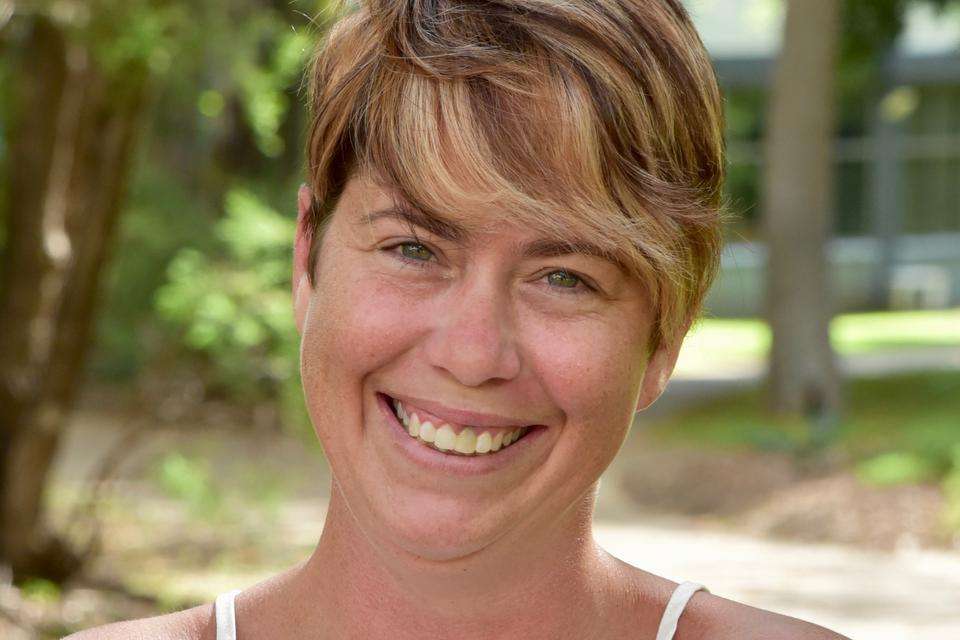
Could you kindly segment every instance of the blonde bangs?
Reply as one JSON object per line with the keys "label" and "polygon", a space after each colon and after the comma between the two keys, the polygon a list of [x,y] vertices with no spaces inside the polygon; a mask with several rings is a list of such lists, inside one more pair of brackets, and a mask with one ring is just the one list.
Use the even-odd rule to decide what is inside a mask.
{"label": "blonde bangs", "polygon": [[[552,3],[524,0],[485,3],[485,11],[468,2],[440,1],[435,14],[416,14],[420,3],[370,0],[337,22],[315,57],[311,77],[310,181],[317,201],[310,228],[321,229],[350,175],[364,172],[415,207],[475,230],[509,222],[579,247],[589,244],[645,284],[657,321],[651,346],[681,338],[685,326],[698,311],[717,266],[720,244],[720,184],[722,180],[722,113],[712,68],[704,81],[667,76],[685,65],[658,57],[634,32],[635,12],[643,4],[673,39],[696,37],[670,3],[609,0],[592,3]],[[691,73],[704,73],[702,44],[687,66]],[[311,251],[310,278],[317,258]],[[630,50],[638,60],[621,59]],[[690,42],[681,41],[688,59]],[[624,38],[617,49],[617,27]]]}

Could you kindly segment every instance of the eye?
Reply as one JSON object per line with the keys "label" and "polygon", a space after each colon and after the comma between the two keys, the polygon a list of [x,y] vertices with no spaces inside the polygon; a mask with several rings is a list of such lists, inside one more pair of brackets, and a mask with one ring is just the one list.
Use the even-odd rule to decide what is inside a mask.
{"label": "eye", "polygon": [[579,276],[571,272],[564,270],[557,270],[547,274],[546,277],[550,285],[560,289],[566,289],[573,293],[579,293],[578,289],[578,285],[583,285],[583,291],[589,291],[593,288],[588,284]]}
{"label": "eye", "polygon": [[433,256],[433,252],[424,245],[418,242],[407,241],[393,246],[391,250],[399,249],[399,253],[402,258],[412,261],[425,262],[430,260]]}

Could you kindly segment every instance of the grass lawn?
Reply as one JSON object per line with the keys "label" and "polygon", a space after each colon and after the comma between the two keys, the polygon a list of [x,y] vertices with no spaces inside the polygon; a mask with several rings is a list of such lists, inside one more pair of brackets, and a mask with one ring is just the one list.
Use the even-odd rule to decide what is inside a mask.
{"label": "grass lawn", "polygon": [[[826,446],[836,453],[841,453],[867,479],[878,483],[938,479],[960,463],[960,370],[904,374],[889,377],[848,380],[845,384],[845,412]],[[810,439],[810,429],[799,421],[777,420],[764,411],[762,390],[750,389],[705,402],[656,421],[646,427],[658,438],[710,447],[769,450],[802,451]]]}

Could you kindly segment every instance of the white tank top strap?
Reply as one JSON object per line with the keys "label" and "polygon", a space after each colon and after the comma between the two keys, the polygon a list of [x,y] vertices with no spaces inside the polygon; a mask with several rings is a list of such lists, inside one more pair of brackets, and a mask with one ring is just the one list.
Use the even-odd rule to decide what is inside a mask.
{"label": "white tank top strap", "polygon": [[687,581],[677,585],[666,606],[657,633],[656,640],[673,640],[679,619],[688,601],[696,591],[703,590],[709,593],[709,589],[698,583]]}
{"label": "white tank top strap", "polygon": [[[687,603],[694,593],[699,590],[710,591],[706,587],[700,584],[687,581],[678,585],[667,604],[658,629],[656,640],[672,640],[680,617]],[[234,603],[236,595],[240,593],[240,588],[217,595],[215,603],[215,610],[217,633],[217,640],[236,640],[236,620]]]}
{"label": "white tank top strap", "polygon": [[217,640],[236,640],[236,620],[234,603],[236,595],[240,593],[240,588],[217,595],[215,603],[215,614],[216,620]]}

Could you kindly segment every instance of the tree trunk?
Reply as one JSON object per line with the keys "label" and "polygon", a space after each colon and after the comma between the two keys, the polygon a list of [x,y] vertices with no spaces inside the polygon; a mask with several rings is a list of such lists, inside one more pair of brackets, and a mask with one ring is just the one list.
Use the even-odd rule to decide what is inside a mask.
{"label": "tree trunk", "polygon": [[835,424],[839,412],[841,395],[835,357],[829,340],[829,323],[832,312],[826,245],[832,231],[835,73],[840,26],[839,0],[788,0],[783,47],[776,68],[769,109],[769,127],[765,142],[764,229],[768,252],[767,311],[773,337],[768,384],[770,408],[777,414],[804,417],[815,428]]}
{"label": "tree trunk", "polygon": [[7,206],[7,245],[0,298],[0,563],[10,564],[17,579],[30,575],[62,580],[79,568],[80,560],[45,524],[42,506],[47,477],[62,431],[79,389],[97,298],[98,284],[123,199],[139,117],[144,105],[147,73],[137,64],[110,78],[102,74],[84,45],[70,40],[59,26],[43,15],[34,15],[24,34],[12,87],[14,94],[9,165],[10,185]]}

